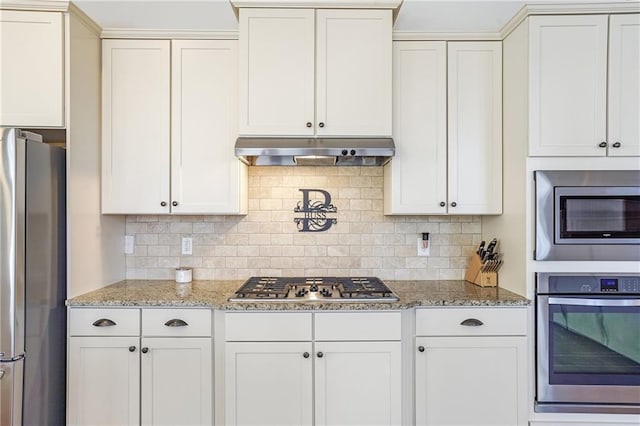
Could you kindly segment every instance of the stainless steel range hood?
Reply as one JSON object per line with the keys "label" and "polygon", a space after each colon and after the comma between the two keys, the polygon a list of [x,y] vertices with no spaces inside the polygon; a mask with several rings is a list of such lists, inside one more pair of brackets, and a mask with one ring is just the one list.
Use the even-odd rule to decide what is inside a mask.
{"label": "stainless steel range hood", "polygon": [[386,164],[395,153],[395,146],[392,138],[303,138],[267,137],[239,137],[236,142],[235,149],[235,155],[242,161],[250,165],[272,165],[289,166],[296,165],[333,166],[380,166]]}

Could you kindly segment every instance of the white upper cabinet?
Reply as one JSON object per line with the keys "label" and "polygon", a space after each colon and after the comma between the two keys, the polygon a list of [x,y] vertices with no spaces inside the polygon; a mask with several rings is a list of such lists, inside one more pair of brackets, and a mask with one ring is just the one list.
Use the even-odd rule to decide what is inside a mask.
{"label": "white upper cabinet", "polygon": [[63,14],[56,12],[45,12],[0,10],[0,48],[2,65],[0,69],[0,126],[37,127],[64,127],[64,41]]}
{"label": "white upper cabinet", "polygon": [[447,187],[447,82],[446,68],[447,64],[446,42],[395,42],[393,48],[394,62],[393,73],[394,77],[393,96],[393,138],[397,148],[395,156],[385,167],[385,186],[384,190],[386,214],[431,214],[446,213]]}
{"label": "white upper cabinet", "polygon": [[632,14],[630,15],[611,15],[609,22],[609,44],[608,103],[609,107],[608,126],[608,154],[612,156],[640,156],[640,14]]}
{"label": "white upper cabinet", "polygon": [[387,136],[391,135],[392,122],[392,28],[391,11],[379,10],[317,10],[316,15],[316,107],[317,135],[338,136],[342,135]]}
{"label": "white upper cabinet", "polygon": [[500,214],[502,209],[502,42],[448,42],[448,212],[455,214]]}
{"label": "white upper cabinet", "polygon": [[391,132],[391,33],[392,27],[391,10],[251,9],[241,8],[239,18],[240,44],[240,119],[239,131],[241,135],[311,136],[318,135],[347,136],[389,136]]}
{"label": "white upper cabinet", "polygon": [[235,214],[247,211],[246,200],[247,173],[246,166],[238,161],[234,154],[234,146],[237,135],[237,72],[238,68],[237,41],[229,40],[204,40],[190,41],[174,40],[172,44],[172,73],[171,186],[172,212],[195,214]]}
{"label": "white upper cabinet", "polygon": [[639,94],[640,64],[640,15],[629,15],[534,16],[529,18],[530,49],[529,53],[530,69],[530,140],[529,153],[533,156],[580,156],[639,155],[640,149],[638,120],[640,109]]}
{"label": "white upper cabinet", "polygon": [[118,214],[246,214],[247,169],[234,157],[233,148],[237,133],[237,41],[103,40],[103,133],[102,212]]}
{"label": "white upper cabinet", "polygon": [[239,21],[240,43],[240,97],[241,101],[239,134],[294,135],[313,135],[314,111],[314,48],[315,38],[314,21],[315,17],[313,9],[240,9]]}
{"label": "white upper cabinet", "polygon": [[395,42],[394,47],[394,122],[393,137],[397,147],[395,156],[385,167],[385,214],[500,214],[502,210],[502,123],[501,42]]}
{"label": "white upper cabinet", "polygon": [[103,146],[102,167],[102,213],[148,214],[168,213],[170,200],[169,186],[170,172],[169,168],[170,142],[170,42],[165,40],[103,40],[102,83],[103,109],[102,142]]}

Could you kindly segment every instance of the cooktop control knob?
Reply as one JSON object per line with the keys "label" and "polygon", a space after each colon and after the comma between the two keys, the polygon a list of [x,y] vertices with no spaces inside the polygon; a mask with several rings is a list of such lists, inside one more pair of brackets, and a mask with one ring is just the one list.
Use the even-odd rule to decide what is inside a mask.
{"label": "cooktop control knob", "polygon": [[343,149],[341,153],[342,153],[343,156],[346,156],[348,153],[349,152],[345,149]]}
{"label": "cooktop control knob", "polygon": [[353,148],[350,152],[351,156],[355,156],[356,154],[356,152]]}

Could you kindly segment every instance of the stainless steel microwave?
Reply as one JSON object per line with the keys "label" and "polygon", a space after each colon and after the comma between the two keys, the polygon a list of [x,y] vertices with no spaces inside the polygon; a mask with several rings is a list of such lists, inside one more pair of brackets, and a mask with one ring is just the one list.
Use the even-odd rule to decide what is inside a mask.
{"label": "stainless steel microwave", "polygon": [[640,261],[640,171],[535,171],[534,175],[536,198],[536,243],[534,259],[539,260],[631,261]]}

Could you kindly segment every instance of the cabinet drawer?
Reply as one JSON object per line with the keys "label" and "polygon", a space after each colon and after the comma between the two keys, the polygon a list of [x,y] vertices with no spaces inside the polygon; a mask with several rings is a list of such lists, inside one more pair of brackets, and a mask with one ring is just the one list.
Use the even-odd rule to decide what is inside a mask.
{"label": "cabinet drawer", "polygon": [[227,313],[225,316],[225,341],[310,341],[312,338],[312,313]]}
{"label": "cabinet drawer", "polygon": [[[416,309],[416,335],[421,336],[490,335],[527,335],[527,308],[485,308],[451,307],[449,308],[432,308]],[[461,324],[466,321],[469,325]]]}
{"label": "cabinet drawer", "polygon": [[352,341],[397,340],[401,339],[401,312],[336,312],[332,313],[315,313],[315,340],[320,341],[338,341],[347,340]]}
{"label": "cabinet drawer", "polygon": [[87,308],[71,308],[69,316],[69,332],[71,336],[138,336],[140,332],[140,309],[131,309]]}
{"label": "cabinet drawer", "polygon": [[142,309],[142,336],[191,337],[201,336],[208,337],[212,335],[211,310],[207,309]]}

